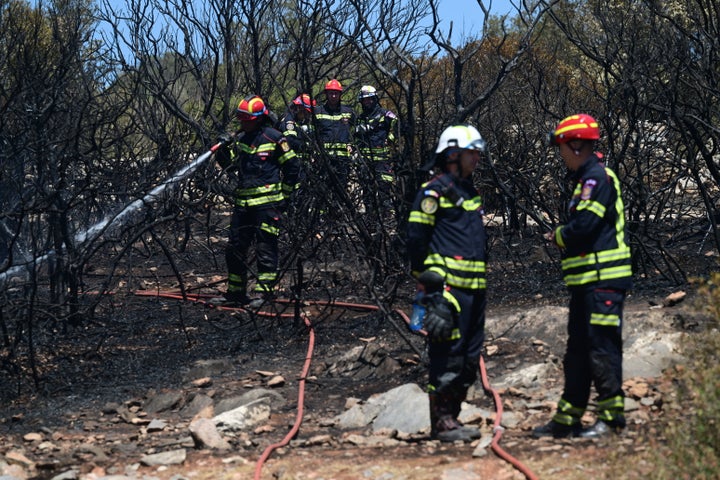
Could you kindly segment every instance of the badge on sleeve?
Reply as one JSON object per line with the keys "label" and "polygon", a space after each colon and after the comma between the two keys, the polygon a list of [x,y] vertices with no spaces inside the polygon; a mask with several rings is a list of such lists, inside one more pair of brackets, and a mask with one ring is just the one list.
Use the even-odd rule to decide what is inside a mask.
{"label": "badge on sleeve", "polygon": [[290,149],[289,145],[286,139],[284,139],[284,138],[280,140],[279,144],[283,152],[288,152]]}
{"label": "badge on sleeve", "polygon": [[592,192],[597,183],[595,179],[589,179],[584,182],[582,189],[581,196],[581,200],[586,200],[590,198],[591,198]]}
{"label": "badge on sleeve", "polygon": [[422,199],[420,203],[420,207],[423,213],[431,215],[437,211],[438,207],[438,201],[436,197],[431,196],[427,196]]}

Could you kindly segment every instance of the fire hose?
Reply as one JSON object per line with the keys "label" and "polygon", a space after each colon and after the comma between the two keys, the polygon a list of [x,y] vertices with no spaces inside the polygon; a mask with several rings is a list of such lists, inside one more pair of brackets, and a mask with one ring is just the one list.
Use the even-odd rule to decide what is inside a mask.
{"label": "fire hose", "polygon": [[[141,212],[161,199],[181,182],[195,173],[226,142],[222,141],[214,145],[210,149],[176,172],[141,198],[135,200],[111,216],[105,218],[83,231],[78,232],[74,237],[74,248],[78,249],[90,244],[103,235],[110,236],[121,227],[131,222]],[[28,280],[31,271],[50,261],[63,252],[51,250],[44,254],[23,263],[10,266],[7,270],[0,272],[0,288],[4,287],[5,284],[16,279]]]}
{"label": "fire hose", "polygon": [[[298,407],[295,421],[291,429],[281,441],[268,445],[256,463],[255,480],[260,480],[263,466],[273,451],[287,445],[299,430],[303,418],[306,380],[312,358],[315,341],[314,329],[310,320],[307,316],[303,315],[303,319],[309,333],[308,347],[298,387]],[[490,447],[496,455],[510,464],[519,471],[529,480],[537,480],[536,476],[522,463],[503,449],[499,443],[505,428],[501,427],[503,409],[502,400],[498,392],[492,388],[489,382],[484,359],[481,355],[479,362],[479,367],[483,389],[487,395],[492,397],[496,411],[493,427],[493,435]],[[190,301],[205,304],[214,308],[234,310],[239,308],[231,307],[214,306],[205,302],[209,295],[205,295],[171,292],[149,291],[137,291],[135,295],[159,297]],[[364,304],[340,302],[326,302],[314,301],[313,304],[370,310],[379,310],[377,306]],[[405,323],[409,325],[410,320],[406,313],[398,308],[392,311],[401,317]],[[257,315],[266,315],[279,316],[275,313],[258,311]],[[281,314],[282,317],[294,316],[294,314]],[[280,303],[290,303],[290,301],[276,300]],[[427,335],[422,329],[419,334]]]}

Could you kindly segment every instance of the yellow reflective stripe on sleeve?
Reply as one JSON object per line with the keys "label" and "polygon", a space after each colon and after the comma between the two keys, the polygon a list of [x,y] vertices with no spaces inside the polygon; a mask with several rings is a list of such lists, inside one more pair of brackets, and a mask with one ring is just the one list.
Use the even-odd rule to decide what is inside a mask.
{"label": "yellow reflective stripe on sleeve", "polygon": [[282,165],[289,160],[290,160],[297,157],[297,155],[293,150],[289,150],[289,151],[280,156],[278,159],[279,164]]}
{"label": "yellow reflective stripe on sleeve", "polygon": [[240,150],[246,153],[251,154],[255,154],[261,152],[272,152],[276,147],[276,143],[265,143],[258,146],[254,148],[251,146],[243,143],[239,143]]}
{"label": "yellow reflective stripe on sleeve", "polygon": [[443,297],[451,303],[455,309],[455,311],[459,313],[461,309],[461,308],[458,301],[457,300],[451,293],[444,289],[443,293]]}
{"label": "yellow reflective stripe on sleeve", "polygon": [[427,225],[434,226],[435,222],[435,216],[433,215],[426,214],[420,211],[411,211],[408,222],[418,223]]}
{"label": "yellow reflective stripe on sleeve", "polygon": [[[483,203],[481,197],[473,197],[475,198],[467,199],[463,200],[459,207],[461,208],[466,211],[474,211],[482,208]],[[440,207],[448,209],[458,207],[456,203],[451,202],[444,194],[440,199]]]}
{"label": "yellow reflective stripe on sleeve", "polygon": [[577,209],[578,211],[582,210],[586,210],[591,212],[598,216],[598,217],[602,218],[606,215],[606,210],[605,206],[598,202],[590,200],[584,200],[578,203]]}
{"label": "yellow reflective stripe on sleeve", "polygon": [[[625,216],[619,213],[616,223],[616,241],[619,246],[625,244]],[[605,168],[606,174],[610,176],[612,179],[616,192],[620,192],[620,183],[615,173],[610,168]],[[615,210],[618,212],[624,212],[624,204],[621,195],[618,193],[615,204]]]}
{"label": "yellow reflective stripe on sleeve", "polygon": [[294,184],[294,185],[283,183],[281,188],[284,195],[285,194],[289,194],[298,189],[299,189],[300,184],[298,183]]}
{"label": "yellow reflective stripe on sleeve", "polygon": [[563,226],[558,226],[555,231],[555,241],[557,245],[565,249],[565,245],[564,240],[561,233]]}

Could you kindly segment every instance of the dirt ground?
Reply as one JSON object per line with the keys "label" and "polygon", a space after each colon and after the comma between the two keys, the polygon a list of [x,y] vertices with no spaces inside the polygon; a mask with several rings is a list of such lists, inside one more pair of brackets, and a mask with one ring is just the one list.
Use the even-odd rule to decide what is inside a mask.
{"label": "dirt ground", "polygon": [[[296,315],[295,304],[279,302],[259,313],[208,307],[201,302],[156,295],[177,288],[172,274],[154,271],[155,259],[137,267],[146,272],[147,282],[121,287],[116,294],[99,303],[95,317],[69,330],[49,320],[36,329],[38,384],[32,383],[29,369],[18,376],[4,372],[0,411],[0,473],[26,479],[78,478],[84,480],[105,478],[188,479],[308,479],[447,480],[547,478],[578,479],[647,478],[653,471],[651,450],[662,440],[658,425],[670,417],[674,387],[670,378],[647,379],[648,387],[667,403],[643,405],[622,436],[599,440],[533,440],[528,430],[549,418],[553,404],[512,389],[498,390],[504,410],[521,418],[517,427],[499,432],[499,452],[475,447],[493,436],[492,421],[482,421],[483,439],[470,445],[442,444],[422,435],[405,437],[390,433],[377,439],[368,428],[343,432],[328,421],[346,409],[349,398],[364,399],[410,382],[425,386],[424,337],[409,333],[397,312],[386,314],[358,295],[339,299],[349,303],[326,304],[321,296],[300,306],[312,328]],[[179,393],[187,404],[198,392],[215,399],[234,397],[256,387],[273,388],[286,399],[286,404],[255,430],[228,438],[232,449],[224,451],[195,448],[187,430],[191,419],[183,416],[181,408],[159,414],[166,426],[149,432],[150,415],[142,409],[153,396],[168,392]],[[565,296],[558,280],[544,286],[535,280],[548,268],[539,262],[526,271],[495,270],[487,315],[509,315],[539,306],[565,306]],[[486,362],[488,382],[523,365],[545,361],[549,352],[529,347],[525,339],[488,337]],[[186,288],[194,294],[214,294],[222,287],[222,268],[186,276]],[[673,290],[646,285],[628,300],[627,309],[647,309]],[[184,449],[186,457],[182,463],[148,467],[139,461],[144,455]],[[221,360],[226,367],[200,382],[188,374],[200,363]],[[303,411],[298,431],[288,444],[279,446],[297,422],[302,370],[309,359],[310,367],[305,381]],[[494,398],[484,393],[479,379],[472,405],[495,412]],[[361,345],[373,354],[358,362],[343,362],[344,354]],[[668,312],[668,324],[682,331],[677,311]],[[405,302],[399,301],[395,307],[409,311],[410,289]],[[548,385],[548,390],[560,388],[561,374]],[[118,406],[132,412],[131,419],[118,414]],[[57,477],[74,468],[76,476]],[[308,354],[311,335],[314,339],[312,355]]]}
{"label": "dirt ground", "polygon": [[[631,424],[621,439],[536,441],[529,437],[530,418],[517,429],[503,431],[498,445],[521,465],[517,468],[493,451],[481,457],[472,456],[477,444],[445,445],[422,436],[379,442],[357,440],[372,437],[371,431],[338,431],[327,421],[344,410],[348,397],[364,399],[408,382],[424,385],[425,373],[422,361],[423,338],[404,332],[398,318],[388,319],[368,307],[306,307],[316,321],[312,326],[315,341],[304,393],[304,413],[298,433],[288,445],[271,450],[265,463],[259,460],[271,445],[282,441],[297,418],[298,380],[305,364],[310,335],[307,325],[292,318],[293,306],[278,305],[270,315],[250,315],[242,311],[212,309],[197,303],[140,295],[117,296],[108,307],[114,311],[105,321],[88,324],[75,331],[72,340],[58,346],[53,367],[43,373],[44,395],[20,395],[0,410],[0,454],[21,450],[34,466],[24,469],[30,479],[50,479],[75,466],[88,479],[129,472],[137,478],[243,479],[247,478],[304,479],[520,479],[532,474],[537,478],[619,478],[643,478],[652,468],[643,457],[655,432],[652,417],[661,417],[664,412],[647,410],[647,421]],[[109,405],[124,404],[142,414],[142,405],[157,392],[179,391],[188,399],[200,389],[217,399],[237,395],[254,387],[264,386],[275,374],[284,377],[284,383],[274,388],[287,399],[287,405],[259,429],[231,439],[231,451],[196,450],[187,440],[187,421],[175,411],[160,416],[170,427],[152,434],[144,430],[146,423],[123,422]],[[500,353],[486,358],[489,379],[525,363],[539,361],[537,351],[506,339]],[[227,359],[234,367],[211,378],[211,384],[198,387],[185,375],[199,361]],[[378,359],[392,359],[393,368],[382,368],[383,360],[376,365],[337,365],[345,351],[362,344],[374,347]],[[141,455],[184,447],[188,456],[181,465],[145,466],[138,463]],[[548,418],[550,406],[540,415],[528,413],[525,402],[512,391],[499,391],[505,409],[537,420]],[[492,398],[479,395],[471,403],[494,411]],[[651,388],[670,391],[672,386],[653,379]],[[492,435],[492,424],[480,425],[486,439]]]}

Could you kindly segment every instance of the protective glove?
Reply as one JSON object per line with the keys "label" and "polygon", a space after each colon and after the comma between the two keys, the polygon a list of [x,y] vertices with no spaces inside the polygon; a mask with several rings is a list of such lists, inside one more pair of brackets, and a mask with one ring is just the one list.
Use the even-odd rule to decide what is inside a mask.
{"label": "protective glove", "polygon": [[426,315],[424,321],[424,328],[431,339],[442,340],[446,340],[450,338],[453,330],[457,324],[457,313],[454,307],[448,300],[444,298],[442,292],[437,292],[430,294],[426,294],[422,301],[426,306]]}
{"label": "protective glove", "polygon": [[217,139],[217,143],[229,144],[232,140],[233,138],[231,134],[227,133],[221,133],[218,137]]}

